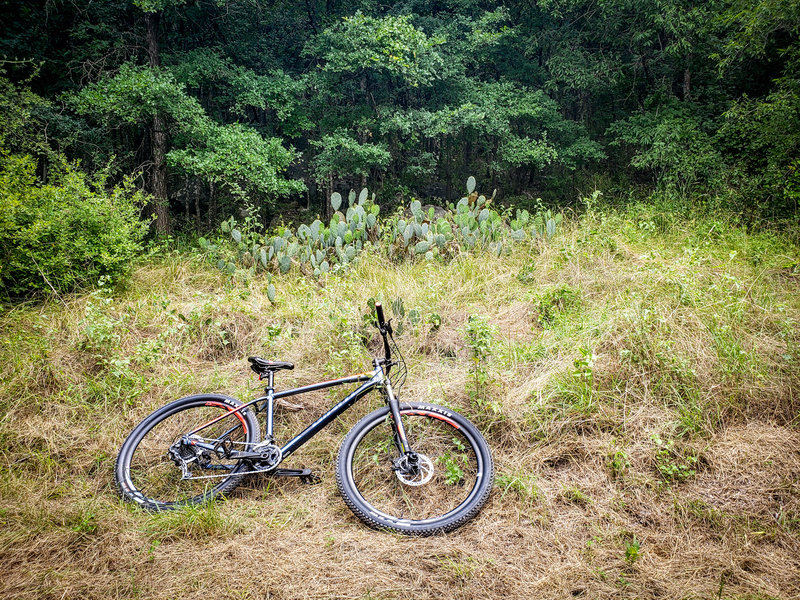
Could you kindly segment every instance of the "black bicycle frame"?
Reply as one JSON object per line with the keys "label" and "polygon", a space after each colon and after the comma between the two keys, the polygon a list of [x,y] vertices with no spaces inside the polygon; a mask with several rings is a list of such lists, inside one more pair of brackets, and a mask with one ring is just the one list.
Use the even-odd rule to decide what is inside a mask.
{"label": "black bicycle frame", "polygon": [[[266,432],[263,440],[272,440],[273,433],[274,400],[293,396],[305,393],[352,383],[365,382],[331,408],[305,429],[281,447],[281,461],[292,454],[361,398],[377,387],[385,387],[387,400],[390,406],[398,434],[397,438],[401,452],[408,452],[410,449],[399,414],[399,403],[392,392],[391,385],[380,363],[376,365],[372,373],[362,373],[341,378],[276,392],[273,387],[273,372],[269,373],[267,391],[267,395],[259,397],[208,422],[185,435],[188,437],[223,419],[231,416],[256,404],[256,412],[266,411]],[[235,451],[230,453],[230,459],[239,459],[256,458],[258,453],[240,452]],[[214,445],[192,439],[191,444],[211,450],[215,449]],[[258,409],[258,403],[263,403],[263,408]]]}
{"label": "black bicycle frame", "polygon": [[[322,429],[329,424],[361,398],[377,387],[381,386],[383,381],[383,373],[379,367],[371,374],[364,373],[274,393],[272,398],[277,399],[301,394],[307,392],[358,382],[365,382],[326,412],[305,429],[281,447],[282,458],[286,458],[308,441]],[[266,436],[272,436],[271,424],[272,418],[272,407],[268,404],[266,417],[268,422]],[[269,399],[269,390],[267,396],[257,399],[256,402]]]}

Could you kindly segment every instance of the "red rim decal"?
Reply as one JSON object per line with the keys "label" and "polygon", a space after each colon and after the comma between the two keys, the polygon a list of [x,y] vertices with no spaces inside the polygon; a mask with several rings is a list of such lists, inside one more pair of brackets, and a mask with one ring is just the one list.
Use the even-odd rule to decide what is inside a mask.
{"label": "red rim decal", "polygon": [[460,426],[453,421],[442,415],[438,413],[429,411],[409,410],[405,411],[401,411],[401,414],[406,415],[429,416],[438,419],[447,423],[457,429],[460,429]]}

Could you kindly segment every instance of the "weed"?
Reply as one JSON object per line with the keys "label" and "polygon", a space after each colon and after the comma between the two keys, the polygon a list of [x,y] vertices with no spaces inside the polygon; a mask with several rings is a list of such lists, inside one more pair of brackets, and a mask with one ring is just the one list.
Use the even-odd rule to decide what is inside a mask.
{"label": "weed", "polygon": [[462,580],[467,580],[474,576],[481,566],[475,558],[469,556],[465,557],[437,557],[443,569],[451,573],[456,578]]}
{"label": "weed", "polygon": [[93,509],[84,509],[68,522],[68,526],[72,531],[76,532],[82,536],[88,536],[94,534],[99,527],[98,518]]}
{"label": "weed", "polygon": [[161,540],[157,539],[150,539],[147,549],[147,561],[152,563],[155,559],[155,552],[161,544]]}
{"label": "weed", "polygon": [[656,451],[655,456],[657,469],[664,480],[679,482],[695,476],[698,462],[698,456],[694,453],[690,451],[682,452],[676,449],[674,440],[669,440],[665,441],[657,434],[652,434],[651,438],[656,447]]}
{"label": "weed", "polygon": [[144,530],[151,539],[163,541],[178,539],[201,539],[211,536],[217,536],[235,533],[238,529],[237,523],[228,516],[223,517],[220,507],[222,502],[216,499],[208,502],[196,505],[190,505],[174,510],[160,512],[147,515]]}
{"label": "weed", "polygon": [[502,491],[501,498],[505,497],[509,492],[513,492],[520,500],[527,503],[531,503],[542,497],[542,492],[538,486],[535,475],[530,475],[515,473],[509,473],[501,472],[496,475],[495,482],[495,486]]}
{"label": "weed", "polygon": [[568,285],[562,285],[547,290],[537,296],[534,300],[534,306],[536,310],[538,323],[545,329],[552,328],[563,319],[574,309],[580,306],[580,294]]}
{"label": "weed", "polygon": [[349,318],[340,311],[331,311],[328,316],[331,327],[329,335],[330,347],[328,354],[328,359],[325,369],[326,374],[333,377],[349,372],[362,366],[365,362],[365,349],[358,331],[351,323]]}
{"label": "weed", "polygon": [[113,348],[119,344],[120,336],[118,329],[123,323],[125,319],[124,315],[120,317],[115,317],[110,314],[110,310],[113,306],[113,298],[109,297],[103,288],[92,293],[85,309],[85,316],[81,324],[84,337],[79,348],[94,354],[101,358]]}
{"label": "weed", "polygon": [[592,405],[593,396],[594,363],[597,357],[589,348],[581,347],[579,350],[582,356],[574,361],[574,369],[571,376],[576,380],[577,384],[576,393],[580,401],[585,405]]}
{"label": "weed", "polygon": [[623,449],[616,449],[608,455],[606,463],[611,473],[613,479],[620,479],[626,473],[630,466],[630,463],[628,455]]}
{"label": "weed", "polygon": [[639,541],[634,535],[631,540],[627,541],[625,545],[625,560],[629,565],[633,565],[641,556],[641,545]]}
{"label": "weed", "polygon": [[568,502],[581,506],[587,506],[592,504],[593,502],[591,498],[577,486],[567,486],[561,490],[561,497]]}
{"label": "weed", "polygon": [[469,458],[466,452],[466,447],[462,441],[454,437],[452,439],[453,446],[461,453],[456,454],[449,451],[436,459],[444,468],[446,476],[444,481],[448,485],[454,485],[462,481],[464,477],[463,465],[465,466],[469,464]]}
{"label": "weed", "polygon": [[487,359],[493,351],[495,337],[497,333],[497,328],[489,323],[485,317],[471,315],[464,329],[467,342],[472,352],[472,358],[469,382],[467,392],[473,404],[483,412],[498,415],[502,410],[499,402],[493,398],[492,389],[495,384],[487,367]]}
{"label": "weed", "polygon": [[687,516],[697,521],[705,524],[713,528],[722,528],[725,524],[727,515],[721,511],[710,506],[704,501],[697,499],[693,499],[682,502],[676,499],[675,502],[675,513],[682,516]]}

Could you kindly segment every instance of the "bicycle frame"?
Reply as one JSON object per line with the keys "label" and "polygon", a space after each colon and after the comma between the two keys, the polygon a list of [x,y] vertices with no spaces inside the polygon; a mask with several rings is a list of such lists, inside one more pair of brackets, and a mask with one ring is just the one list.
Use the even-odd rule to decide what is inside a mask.
{"label": "bicycle frame", "polygon": [[[386,401],[390,405],[397,432],[398,449],[403,453],[411,451],[400,419],[399,403],[394,395],[390,381],[384,369],[384,363],[376,359],[372,373],[362,373],[341,378],[276,392],[273,385],[273,372],[269,373],[266,394],[236,408],[185,434],[191,436],[211,425],[255,405],[257,413],[265,410],[266,431],[262,441],[271,442],[273,438],[274,416],[274,400],[347,384],[363,382],[360,386],[336,404],[305,429],[281,447],[281,461],[292,454],[303,445],[360,399],[375,389],[380,388],[384,389]],[[254,459],[260,456],[257,452],[249,452],[231,451],[228,458],[233,459]],[[191,440],[192,445],[215,451],[217,446],[200,441]]]}

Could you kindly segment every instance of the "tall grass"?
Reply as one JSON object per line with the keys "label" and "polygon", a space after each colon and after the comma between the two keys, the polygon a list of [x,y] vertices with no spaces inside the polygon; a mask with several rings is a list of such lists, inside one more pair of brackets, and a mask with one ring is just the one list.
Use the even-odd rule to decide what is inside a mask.
{"label": "tall grass", "polygon": [[[241,270],[229,276],[190,251],[163,255],[138,268],[126,289],[103,289],[56,303],[11,307],[0,316],[0,557],[10,568],[0,575],[7,597],[408,597],[467,597],[720,597],[742,597],[791,597],[799,593],[797,539],[800,528],[800,436],[798,425],[800,370],[800,249],[788,235],[750,232],[720,217],[678,218],[645,205],[623,210],[598,208],[569,220],[552,240],[520,242],[500,258],[492,253],[463,254],[451,260],[392,262],[365,251],[345,274],[316,281],[294,272],[282,277],[275,305],[267,298],[267,281]],[[208,390],[247,398],[260,390],[243,359],[254,354],[295,362],[297,368],[276,378],[280,388],[365,369],[379,346],[365,316],[370,298],[405,308],[399,341],[410,371],[400,397],[449,405],[478,422],[490,441],[498,467],[497,491],[477,521],[447,538],[405,540],[363,529],[336,496],[331,467],[338,443],[351,424],[381,400],[375,398],[345,415],[291,459],[322,474],[322,486],[306,487],[294,480],[251,480],[228,501],[167,515],[148,515],[120,504],[111,480],[117,447],[136,423],[165,401]],[[279,435],[291,436],[340,397],[334,390],[299,397],[300,411],[278,407]]]}

